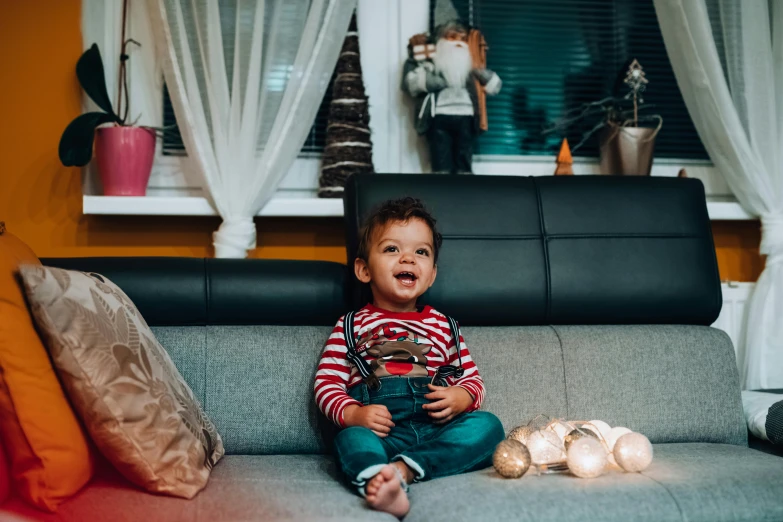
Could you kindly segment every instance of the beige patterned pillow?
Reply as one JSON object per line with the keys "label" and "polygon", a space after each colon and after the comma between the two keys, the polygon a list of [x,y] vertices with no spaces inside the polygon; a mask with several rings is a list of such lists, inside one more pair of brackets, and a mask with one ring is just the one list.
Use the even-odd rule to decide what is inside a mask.
{"label": "beige patterned pillow", "polygon": [[149,491],[192,499],[206,485],[211,469],[224,453],[222,440],[190,389],[129,298],[118,287],[102,276],[48,267],[25,265],[20,270],[32,311],[68,396],[98,448],[127,479]]}

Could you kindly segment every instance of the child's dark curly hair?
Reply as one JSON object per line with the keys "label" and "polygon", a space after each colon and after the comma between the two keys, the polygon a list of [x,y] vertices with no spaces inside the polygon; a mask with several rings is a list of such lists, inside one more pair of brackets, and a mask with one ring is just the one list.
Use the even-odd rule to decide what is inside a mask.
{"label": "child's dark curly hair", "polygon": [[406,222],[413,218],[421,219],[429,226],[433,236],[433,261],[437,264],[439,251],[442,243],[442,237],[436,228],[436,220],[425,207],[421,200],[411,197],[407,197],[399,199],[386,201],[377,207],[366,219],[360,232],[357,256],[367,262],[373,234],[376,230],[390,222]]}

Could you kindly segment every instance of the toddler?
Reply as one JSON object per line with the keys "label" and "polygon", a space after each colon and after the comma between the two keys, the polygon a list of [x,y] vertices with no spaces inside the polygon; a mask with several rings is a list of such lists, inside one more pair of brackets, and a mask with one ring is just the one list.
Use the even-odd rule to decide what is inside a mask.
{"label": "toddler", "polygon": [[485,393],[483,381],[454,320],[428,306],[418,307],[417,300],[435,282],[441,238],[435,227],[435,220],[417,199],[406,198],[384,203],[368,219],[362,229],[354,271],[359,281],[370,284],[372,303],[339,319],[324,348],[315,378],[315,399],[322,412],[342,429],[335,440],[337,458],[343,472],[372,508],[402,517],[409,511],[407,488],[409,483],[482,469],[490,465],[494,448],[505,437],[502,425],[494,415],[479,410]]}

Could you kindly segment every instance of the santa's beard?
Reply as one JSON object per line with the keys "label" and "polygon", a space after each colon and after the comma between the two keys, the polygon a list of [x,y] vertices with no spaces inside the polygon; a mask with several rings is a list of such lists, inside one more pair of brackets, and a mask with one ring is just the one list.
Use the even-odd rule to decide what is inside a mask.
{"label": "santa's beard", "polygon": [[456,87],[465,87],[469,75],[472,69],[472,58],[468,46],[464,42],[441,39],[436,43],[436,52],[433,60],[436,69],[444,78],[449,86]]}

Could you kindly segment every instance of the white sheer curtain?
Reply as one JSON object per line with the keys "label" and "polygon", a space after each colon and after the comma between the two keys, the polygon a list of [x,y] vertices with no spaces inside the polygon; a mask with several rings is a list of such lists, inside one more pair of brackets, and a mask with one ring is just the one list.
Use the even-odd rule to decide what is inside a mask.
{"label": "white sheer curtain", "polygon": [[256,245],[256,231],[253,217],[271,198],[302,147],[332,75],[357,0],[147,0],[157,46],[162,58],[164,76],[187,153],[202,179],[205,192],[224,221],[213,237],[216,257],[243,257]]}
{"label": "white sheer curtain", "polygon": [[654,0],[657,16],[671,63],[691,118],[707,151],[741,204],[748,212],[760,216],[762,224],[761,253],[766,255],[766,266],[757,283],[749,304],[747,331],[744,346],[738,346],[740,371],[744,389],[783,388],[783,0]]}

